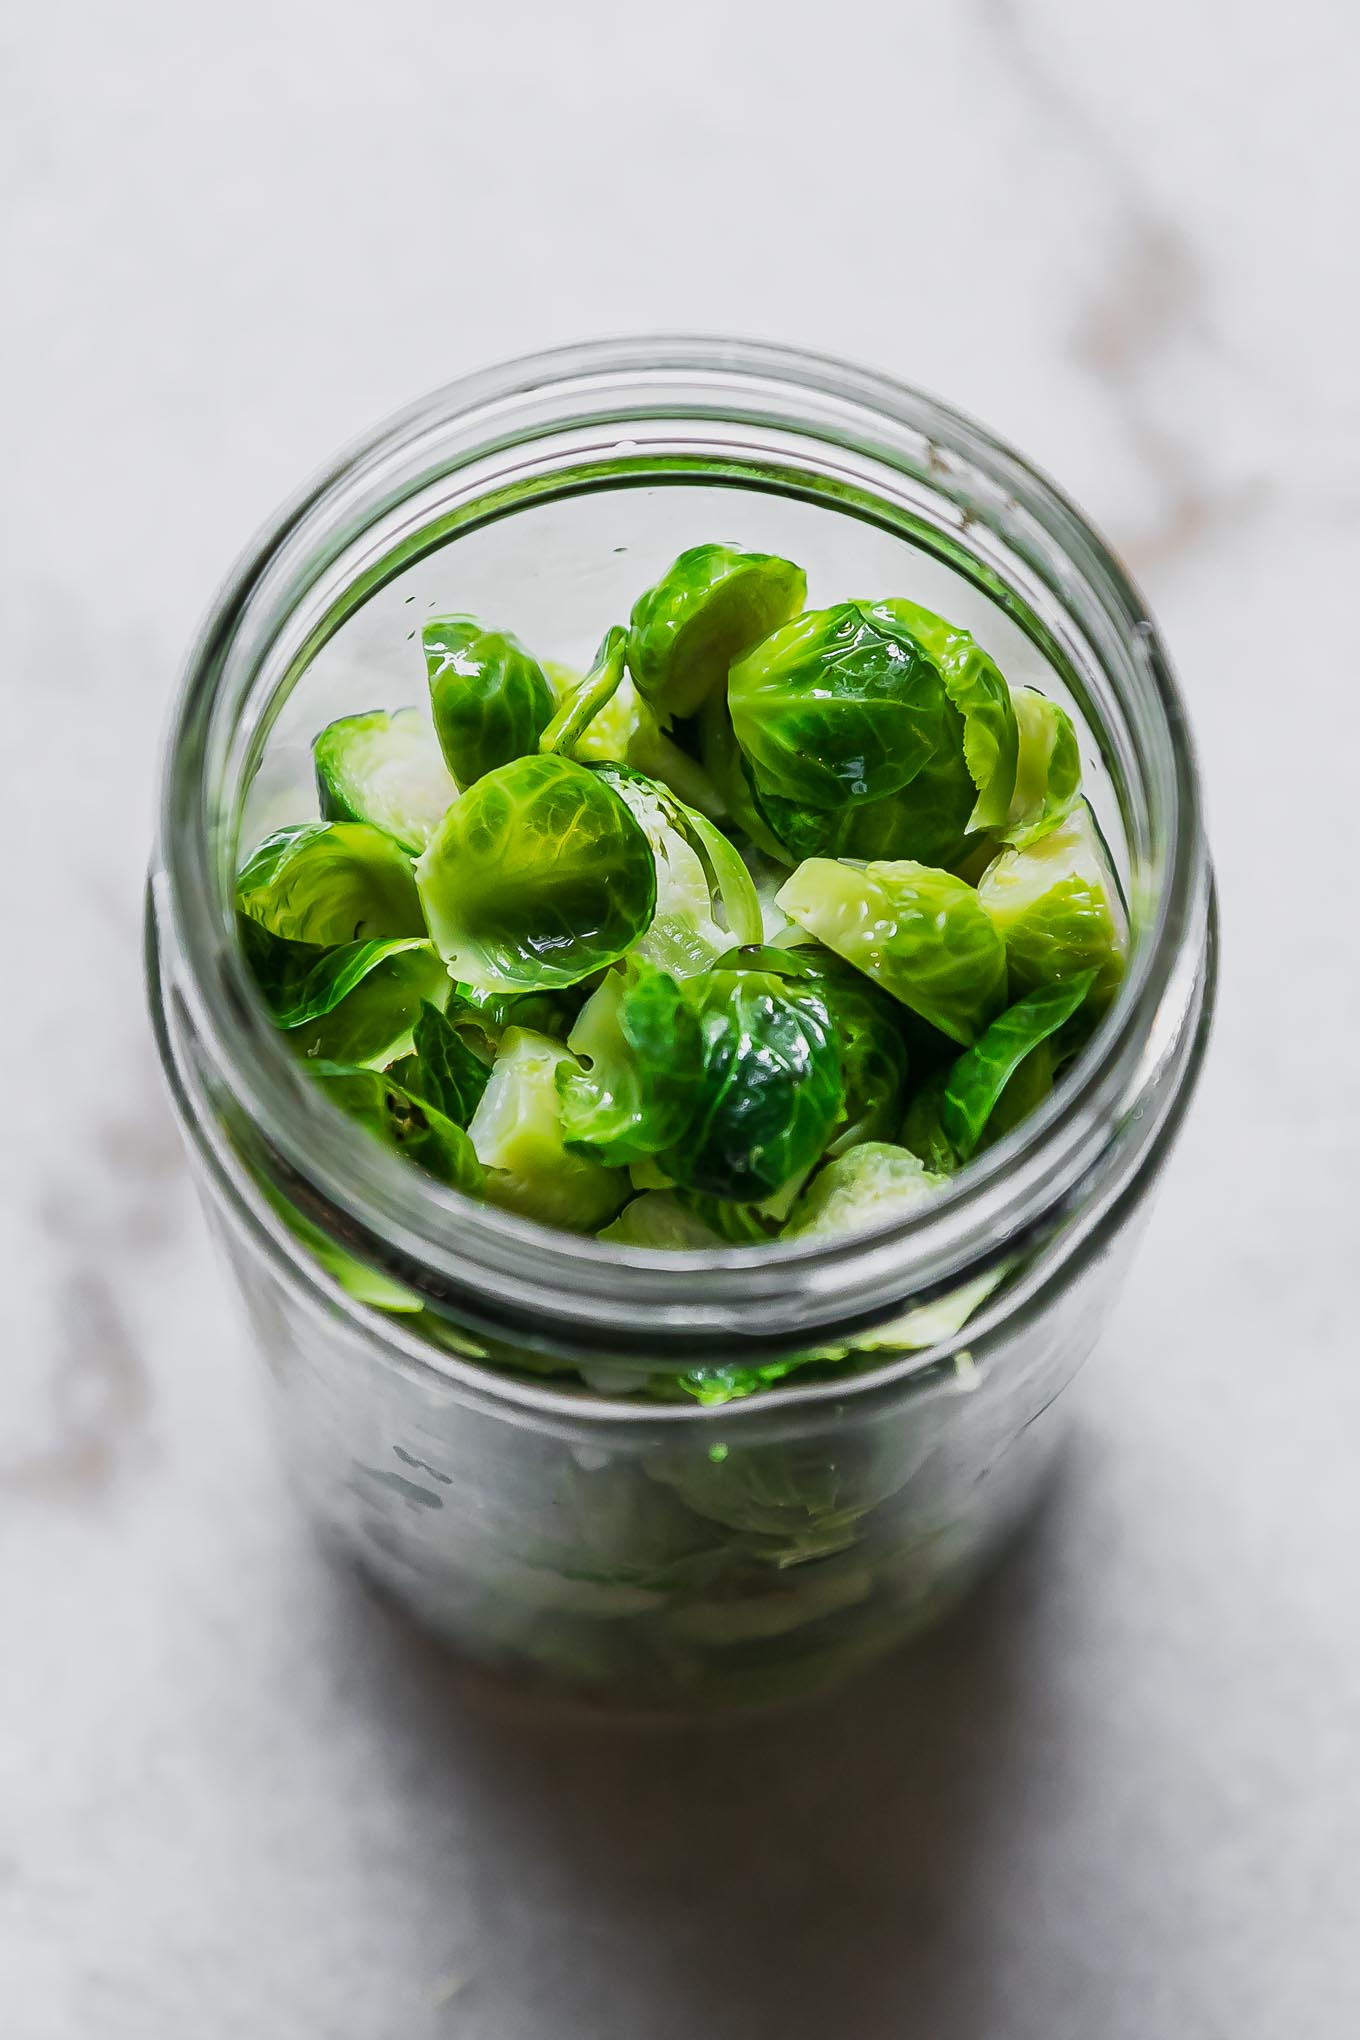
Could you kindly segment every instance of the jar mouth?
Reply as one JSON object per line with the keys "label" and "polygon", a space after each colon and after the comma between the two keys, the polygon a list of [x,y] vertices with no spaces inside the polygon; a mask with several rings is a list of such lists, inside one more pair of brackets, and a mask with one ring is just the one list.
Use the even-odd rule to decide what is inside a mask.
{"label": "jar mouth", "polygon": [[[463,377],[399,414],[338,457],[266,526],[232,571],[193,646],[171,728],[160,821],[161,882],[156,903],[179,965],[174,987],[241,1122],[264,1132],[271,1170],[305,1209],[341,1216],[347,1231],[419,1294],[504,1328],[532,1326],[559,1350],[635,1351],[640,1337],[658,1366],[722,1340],[759,1353],[922,1302],[1049,1235],[1088,1200],[1116,1134],[1136,1119],[1173,1057],[1201,996],[1210,886],[1193,749],[1170,665],[1138,588],[1083,516],[1044,475],[966,416],[892,379],[824,356],[714,338],[643,337],[556,349]],[[1049,1100],[921,1207],[853,1238],[677,1252],[621,1247],[539,1225],[449,1191],[385,1150],[325,1103],[276,1033],[251,985],[234,936],[231,887],[244,786],[282,700],[339,622],[420,550],[550,495],[670,479],[700,459],[757,488],[771,450],[808,495],[956,559],[1048,644],[1071,623],[1060,650],[1125,778],[1135,936],[1125,981],[1100,1027]]]}

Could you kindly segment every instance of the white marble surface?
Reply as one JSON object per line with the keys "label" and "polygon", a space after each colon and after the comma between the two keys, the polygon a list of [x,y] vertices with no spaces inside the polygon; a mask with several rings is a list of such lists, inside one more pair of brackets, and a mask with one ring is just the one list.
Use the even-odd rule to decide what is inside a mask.
{"label": "white marble surface", "polygon": [[[1353,886],[1360,412],[1355,371],[1356,22],[1341,0],[1149,0],[1139,9],[1039,0],[640,7],[470,6],[51,0],[7,15],[0,66],[4,796],[7,831],[0,1513],[0,2021],[6,2040],[625,2040],[901,2040],[1346,2040],[1358,2030],[1360,1367],[1352,1306],[1360,1184]],[[1134,560],[1177,653],[1202,745],[1223,888],[1225,963],[1217,1047],[1130,1292],[1088,1377],[1063,1488],[1008,1572],[948,1632],[823,1715],[661,1744],[498,1718],[322,1559],[280,1487],[256,1375],[189,1197],[142,1016],[137,929],[158,733],[187,634],[243,534],[334,444],[410,395],[480,360],[592,331],[666,325],[754,332],[849,352],[947,392],[1057,472]]]}

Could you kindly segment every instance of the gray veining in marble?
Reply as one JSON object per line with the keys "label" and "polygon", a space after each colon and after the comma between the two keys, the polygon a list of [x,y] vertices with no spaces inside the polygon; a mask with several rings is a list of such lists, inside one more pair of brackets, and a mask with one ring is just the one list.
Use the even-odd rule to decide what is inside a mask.
{"label": "gray veining in marble", "polygon": [[[6,928],[0,1442],[0,2023],[5,2040],[635,2040],[900,2040],[1349,2040],[1358,2028],[1360,1365],[1352,1304],[1360,1163],[1354,855],[1360,411],[1354,365],[1357,22],[1340,0],[1105,8],[1068,0],[842,1],[837,7],[517,8],[49,0],[0,26],[0,517]],[[465,366],[595,330],[679,327],[756,332],[856,355],[948,393],[1057,473],[1134,561],[1177,655],[1202,746],[1224,902],[1222,1017],[1200,1102],[1082,1404],[1062,1486],[1007,1569],[946,1632],[822,1713],[666,1740],[546,1722],[488,1705],[319,1553],[272,1460],[262,1389],[189,1195],[141,1011],[138,919],[158,735],[181,652],[216,578],[273,501],[353,430]]]}

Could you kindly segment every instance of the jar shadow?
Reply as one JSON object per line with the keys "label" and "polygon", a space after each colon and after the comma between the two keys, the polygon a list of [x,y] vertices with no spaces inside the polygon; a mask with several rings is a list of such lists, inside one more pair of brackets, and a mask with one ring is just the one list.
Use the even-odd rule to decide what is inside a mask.
{"label": "jar shadow", "polygon": [[461,1893],[454,1941],[468,1951],[450,1982],[450,2003],[427,2031],[516,2036],[589,2034],[592,2040],[824,2040],[829,2032],[876,2040],[910,2031],[938,2040],[964,2040],[997,2028],[1004,1973],[1007,1882],[1020,1876],[1022,1814],[1051,1781],[1063,1742],[1051,1675],[1067,1481],[1061,1477],[999,1567],[946,1623],[839,1694],[786,1711],[661,1724],[556,1711],[473,1676],[351,1578],[340,1589],[346,1648],[370,1669],[355,1699],[375,1712],[373,1744],[393,1762],[404,1798],[416,1788],[426,1824],[425,1874]]}

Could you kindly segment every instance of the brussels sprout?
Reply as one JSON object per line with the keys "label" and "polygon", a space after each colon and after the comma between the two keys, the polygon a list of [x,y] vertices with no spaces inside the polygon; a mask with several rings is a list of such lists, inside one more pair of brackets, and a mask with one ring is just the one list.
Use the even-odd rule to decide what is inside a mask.
{"label": "brussels sprout", "polygon": [[880,606],[850,602],[799,616],[757,646],[728,676],[728,701],[734,732],[761,801],[774,797],[801,807],[838,809],[852,800],[877,800],[901,791],[925,768],[945,738],[947,699],[937,667],[912,637]]}
{"label": "brussels sprout", "polygon": [[962,1162],[968,1160],[975,1151],[1009,1083],[1033,1050],[1058,1032],[1079,1012],[1098,975],[1092,968],[1067,981],[1045,984],[1004,1011],[955,1063],[946,1080],[940,1106],[941,1128]]}
{"label": "brussels sprout", "polygon": [[654,1190],[635,1197],[617,1218],[599,1233],[600,1240],[627,1246],[680,1251],[709,1249],[722,1246],[724,1241],[670,1191]]}
{"label": "brussels sprout", "polygon": [[327,1097],[385,1145],[417,1164],[442,1182],[475,1197],[483,1189],[483,1173],[467,1134],[426,1101],[415,1099],[392,1080],[387,1073],[329,1062],[314,1065],[311,1073]]}
{"label": "brussels sprout", "polygon": [[970,835],[977,792],[964,755],[965,722],[947,700],[942,709],[942,738],[938,748],[906,788],[876,800],[857,800],[835,809],[815,808],[753,792],[754,803],[770,829],[795,859],[823,855],[861,861],[912,861],[949,869],[963,860],[976,837]]}
{"label": "brussels sprout", "polygon": [[628,637],[628,665],[637,687],[667,724],[676,716],[691,716],[726,678],[732,665],[801,607],[806,597],[806,579],[800,567],[777,557],[705,543],[681,554],[660,581],[634,603]]}
{"label": "brussels sprout", "polygon": [[950,702],[963,720],[962,751],[978,796],[966,826],[973,831],[999,828],[1007,817],[1016,780],[1018,748],[1017,718],[1012,693],[997,667],[967,631],[954,626],[919,605],[898,597],[873,605],[869,613],[876,618],[889,617],[923,649],[939,673]]}
{"label": "brussels sprout", "polygon": [[842,1120],[827,1151],[833,1156],[860,1141],[885,1139],[899,1127],[906,1097],[908,1053],[900,1022],[901,1009],[895,1001],[834,953],[815,944],[803,948],[783,949],[759,946],[733,950],[721,959],[719,968],[764,970],[782,978],[814,982],[825,1000],[841,1056],[845,1101]]}
{"label": "brussels sprout", "polygon": [[412,1094],[434,1106],[459,1127],[467,1128],[485,1091],[489,1077],[489,1066],[469,1047],[439,1007],[425,1001],[413,1029],[413,1055],[408,1059],[412,1068],[389,1072]]}
{"label": "brussels sprout", "polygon": [[483,991],[462,983],[453,987],[453,994],[446,1009],[448,1019],[488,1068],[494,1062],[503,1034],[514,1025],[564,1042],[586,997],[583,986],[571,986],[548,992],[511,994]]}
{"label": "brussels sprout", "polygon": [[802,863],[777,895],[780,906],[821,941],[935,1027],[965,1046],[971,1043],[1005,1002],[1006,948],[972,888],[948,874],[909,861],[874,863],[863,869],[816,858]]}
{"label": "brussels sprout", "polygon": [[425,935],[426,929],[410,861],[389,836],[363,823],[311,822],[281,828],[262,842],[236,878],[236,909],[271,933],[290,941],[329,947],[360,941]]}
{"label": "brussels sprout", "polygon": [[566,1044],[584,1068],[564,1062],[557,1071],[563,1139],[567,1151],[615,1167],[624,1167],[661,1152],[682,1137],[696,1109],[704,1059],[699,1023],[674,979],[635,954],[610,973],[583,1008]]}
{"label": "brussels sprout", "polygon": [[432,947],[426,942],[395,947],[330,1009],[290,1028],[288,1046],[307,1062],[318,1060],[353,1065],[382,1065],[408,1051],[422,1002],[441,1003],[451,991],[447,974]]}
{"label": "brussels sprout", "polygon": [[1127,945],[1127,922],[1118,884],[1088,807],[1083,802],[1066,820],[1021,849],[1007,849],[989,866],[978,884],[977,899],[1005,942],[1012,997],[1092,969],[1096,974],[1089,996],[1094,1014],[1105,1010],[1121,982]]}
{"label": "brussels sprout", "polygon": [[466,789],[493,770],[534,752],[554,713],[554,696],[544,671],[513,635],[486,630],[476,618],[457,614],[428,621],[422,630],[435,732],[446,763],[459,786]]}
{"label": "brussels sprout", "polygon": [[[683,979],[708,968],[734,938],[739,941],[757,938],[761,929],[760,908],[750,873],[732,844],[705,817],[688,808],[664,787],[614,765],[593,768],[626,805],[645,833],[656,863],[657,906],[650,927],[637,945],[636,954]],[[715,918],[720,905],[727,926],[720,926]]]}
{"label": "brussels sprout", "polygon": [[565,1047],[527,1029],[512,1028],[506,1031],[488,1085],[468,1130],[477,1155],[488,1171],[484,1193],[489,1201],[526,1217],[580,1232],[595,1232],[616,1215],[632,1191],[626,1173],[568,1152],[564,1145],[557,1072],[578,1065]]}
{"label": "brussels sprout", "polygon": [[748,767],[737,743],[724,689],[711,694],[697,717],[701,765],[716,793],[726,816],[744,833],[759,853],[786,870],[795,860],[763,818],[753,796]]}
{"label": "brussels sprout", "polygon": [[787,1239],[839,1236],[871,1229],[924,1203],[944,1185],[944,1177],[931,1172],[914,1153],[899,1145],[878,1141],[865,1142],[825,1164],[804,1192],[787,1223],[783,1236]]}
{"label": "brussels sprout", "polygon": [[998,831],[1002,841],[1020,850],[1027,847],[1069,816],[1079,797],[1083,771],[1075,730],[1063,708],[1032,688],[1012,689],[1012,697],[1019,733],[1018,765],[1013,796],[1003,827]]}
{"label": "brussels sprout", "polygon": [[646,836],[624,803],[598,773],[557,755],[536,755],[511,761],[482,777],[452,806],[416,868],[416,878],[436,945],[455,979],[484,990],[514,992],[570,985],[620,957],[650,925],[656,902],[656,869]]}
{"label": "brussels sprout", "polygon": [[845,1103],[839,1053],[825,1003],[816,987],[791,984],[768,973],[720,970],[695,981],[688,991],[700,1020],[704,1046],[704,1067],[698,1114],[682,1141],[661,1156],[662,1165],[683,1188],[753,1204],[773,1195],[817,1160]]}
{"label": "brussels sprout", "polygon": [[544,752],[573,756],[581,739],[615,695],[624,677],[624,658],[626,634],[618,625],[606,632],[589,672],[564,693],[554,714],[539,737],[539,749]]}
{"label": "brussels sprout", "polygon": [[330,724],[312,742],[321,812],[326,819],[370,824],[393,838],[405,851],[418,855],[459,791],[446,767],[427,717],[412,707],[389,714],[382,710],[346,717]]}

